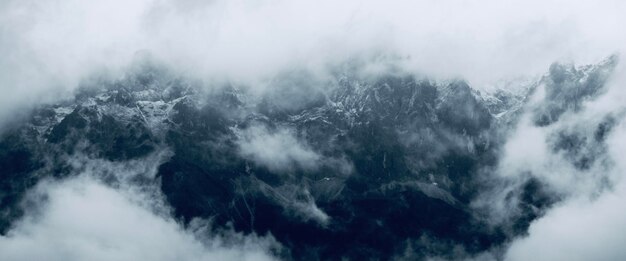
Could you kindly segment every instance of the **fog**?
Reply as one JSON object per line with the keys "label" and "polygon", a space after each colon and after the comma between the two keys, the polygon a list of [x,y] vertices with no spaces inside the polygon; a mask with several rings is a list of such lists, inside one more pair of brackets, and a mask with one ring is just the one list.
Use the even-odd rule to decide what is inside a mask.
{"label": "fog", "polygon": [[[506,255],[506,260],[618,260],[626,258],[626,251],[617,243],[623,241],[625,226],[623,221],[626,216],[622,203],[626,198],[624,191],[626,169],[623,160],[626,129],[623,120],[624,104],[620,101],[626,93],[623,88],[626,83],[623,63],[607,85],[608,89],[604,95],[587,103],[584,110],[559,120],[559,128],[575,129],[583,134],[594,127],[594,122],[598,122],[606,115],[616,115],[619,122],[606,140],[606,151],[589,151],[590,155],[598,158],[593,166],[588,169],[575,169],[565,156],[557,152],[546,150],[550,130],[541,130],[542,134],[537,133],[528,141],[543,141],[544,145],[524,146],[510,144],[509,150],[518,150],[507,154],[504,161],[508,164],[525,164],[532,167],[539,178],[549,183],[552,189],[564,196],[564,200],[531,225],[528,236],[514,241]],[[530,161],[516,160],[506,162],[511,157],[518,158],[521,154],[532,155]],[[524,126],[517,131],[532,133]]]}
{"label": "fog", "polygon": [[159,188],[159,182],[144,182],[154,179],[159,165],[172,155],[168,149],[161,149],[142,159],[123,162],[114,162],[90,157],[80,153],[67,158],[73,173],[68,179],[43,179],[33,188],[29,190],[19,206],[25,213],[12,227],[6,235],[0,236],[0,260],[137,260],[276,260],[271,251],[282,248],[271,235],[241,234],[228,229],[214,229],[210,220],[197,219],[186,225],[172,217],[172,211]]}
{"label": "fog", "polygon": [[113,189],[92,178],[81,177],[60,182],[42,182],[29,195],[37,203],[27,209],[26,216],[16,224],[8,235],[0,237],[0,259],[7,260],[159,260],[276,260],[267,252],[274,242],[271,238],[239,235],[233,232],[208,238],[200,233],[196,235],[193,227],[187,229],[169,217],[155,213],[135,202],[138,197],[131,192]]}
{"label": "fog", "polygon": [[279,72],[296,67],[323,71],[328,65],[359,57],[389,57],[408,70],[441,77],[461,76],[479,87],[502,78],[544,72],[549,64],[557,60],[573,60],[584,63],[621,50],[626,37],[619,32],[625,3],[615,0],[589,2],[556,0],[544,1],[432,1],[294,1],[273,0],[199,1],[138,0],[134,1],[27,1],[7,0],[0,4],[0,82],[4,94],[1,101],[4,115],[26,103],[52,99],[59,95],[59,90],[72,90],[88,74],[104,71],[121,72],[138,53],[149,53],[177,70],[209,79],[226,79],[234,81],[256,81],[268,78]]}
{"label": "fog", "polygon": [[[173,1],[165,0],[109,1],[5,0],[0,3],[0,128],[11,127],[10,121],[33,105],[65,98],[87,78],[95,74],[121,75],[139,57],[150,56],[178,73],[205,80],[243,83],[253,88],[271,80],[277,74],[297,68],[323,75],[333,66],[355,59],[388,62],[406,71],[436,78],[465,78],[476,89],[491,89],[499,80],[546,73],[552,62],[563,61],[581,64],[596,62],[610,54],[623,52],[626,41],[624,33],[626,2],[618,0],[579,1],[556,0],[534,1],[471,1],[467,0],[421,1],[317,1],[257,0]],[[241,236],[235,245],[222,245],[219,237],[203,240],[168,216],[162,216],[131,200],[127,188],[113,188],[91,177],[59,182],[43,182],[31,194],[45,196],[48,200],[32,208],[26,208],[27,214],[6,237],[0,237],[0,260],[139,260],[143,259],[164,260],[271,260],[272,237]],[[622,205],[626,197],[622,159],[626,128],[620,122],[608,138],[604,165],[599,164],[583,171],[576,169],[559,154],[549,149],[551,136],[555,129],[580,129],[612,111],[621,122],[626,80],[624,67],[619,67],[607,93],[585,104],[583,111],[566,115],[553,127],[532,126],[529,114],[517,125],[505,146],[498,174],[511,179],[514,186],[527,179],[526,170],[547,183],[555,192],[564,196],[564,200],[532,224],[528,236],[512,241],[505,260],[626,260],[626,253],[619,243],[624,242],[626,213]],[[280,171],[296,166],[307,169],[331,160],[348,174],[352,170],[340,159],[326,159],[295,138],[289,130],[271,131],[263,127],[254,127],[241,134],[241,154],[258,164]],[[514,187],[503,186],[501,191],[490,192],[479,205],[491,205],[494,222],[506,222],[508,214],[515,211],[499,199]],[[270,155],[263,149],[269,146],[275,149]],[[541,91],[534,98],[540,99]]]}

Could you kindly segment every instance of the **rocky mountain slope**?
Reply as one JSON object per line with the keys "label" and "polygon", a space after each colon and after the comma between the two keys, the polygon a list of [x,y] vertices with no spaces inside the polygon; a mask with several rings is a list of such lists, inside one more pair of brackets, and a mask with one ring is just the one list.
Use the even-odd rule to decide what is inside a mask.
{"label": "rocky mountain slope", "polygon": [[[531,112],[535,126],[549,126],[567,114],[579,111],[585,100],[598,97],[618,58],[612,57],[599,64],[580,67],[554,64],[545,76],[527,83],[516,92],[501,88],[491,93],[479,92],[463,80],[436,81],[402,73],[387,73],[366,77],[349,70],[335,71],[330,80],[318,81],[305,72],[286,73],[270,81],[268,90],[258,93],[245,86],[226,85],[215,87],[174,74],[166,68],[146,62],[120,79],[95,79],[84,83],[72,99],[34,109],[30,116],[2,133],[0,144],[0,233],[5,233],[20,215],[23,194],[39,181],[47,178],[62,179],[84,171],[84,165],[76,163],[76,158],[122,163],[157,158],[157,172],[132,178],[137,186],[157,186],[176,217],[186,223],[195,218],[211,219],[217,228],[229,226],[246,233],[271,234],[286,248],[275,254],[285,259],[304,260],[371,260],[390,260],[409,247],[419,256],[445,253],[457,245],[471,254],[496,247],[525,232],[530,222],[558,200],[557,196],[544,192],[542,181],[533,179],[520,187],[522,198],[517,204],[526,211],[514,218],[512,226],[487,224],[479,211],[470,206],[477,195],[495,184],[483,182],[498,163],[502,145],[523,112]],[[562,151],[578,169],[588,168],[601,152],[604,138],[616,121],[616,117],[609,115],[600,122],[595,133],[577,133],[570,130],[557,130],[552,144],[555,151]],[[528,101],[540,88],[546,93],[538,103]],[[120,182],[115,175],[104,176],[113,185]],[[434,248],[432,238],[440,242]]]}

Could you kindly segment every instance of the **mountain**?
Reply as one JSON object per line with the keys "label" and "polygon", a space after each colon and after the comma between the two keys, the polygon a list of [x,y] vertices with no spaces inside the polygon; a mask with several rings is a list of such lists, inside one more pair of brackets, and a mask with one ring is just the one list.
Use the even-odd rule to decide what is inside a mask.
{"label": "mountain", "polygon": [[[64,179],[86,170],[76,159],[96,159],[106,162],[145,162],[156,157],[157,172],[131,181],[138,186],[156,186],[176,217],[186,224],[197,218],[211,219],[217,228],[230,226],[245,233],[271,234],[286,248],[275,254],[286,260],[387,260],[396,257],[409,247],[417,257],[450,253],[452,248],[460,246],[468,253],[476,253],[506,244],[511,238],[526,233],[530,223],[558,200],[558,196],[547,193],[541,180],[531,179],[519,188],[522,198],[516,205],[525,210],[508,224],[490,225],[471,204],[477,195],[498,183],[485,183],[490,171],[498,165],[503,144],[523,113],[530,111],[534,125],[541,127],[551,125],[568,113],[578,113],[586,101],[599,95],[617,62],[616,56],[597,64],[580,67],[554,64],[546,75],[536,80],[521,83],[518,89],[502,88],[489,93],[478,91],[462,80],[437,81],[405,73],[391,72],[365,76],[352,70],[337,70],[327,79],[321,80],[303,70],[280,74],[270,81],[267,90],[259,92],[252,87],[226,84],[215,87],[174,73],[166,68],[147,61],[118,79],[96,78],[85,82],[71,99],[39,107],[2,134],[0,141],[0,232],[5,234],[23,213],[20,205],[25,193],[42,179]],[[597,132],[584,133],[558,128],[551,143],[554,151],[562,151],[577,169],[588,168],[602,151],[604,138],[616,121],[614,116],[609,115],[597,123]],[[104,180],[112,185],[121,182],[116,175],[104,175]],[[531,102],[530,97],[540,90],[546,91],[539,102]]]}

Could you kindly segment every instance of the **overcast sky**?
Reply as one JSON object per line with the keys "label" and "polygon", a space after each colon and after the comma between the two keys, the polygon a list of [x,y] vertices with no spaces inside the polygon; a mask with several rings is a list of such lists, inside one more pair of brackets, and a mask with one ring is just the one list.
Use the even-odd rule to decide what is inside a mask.
{"label": "overcast sky", "polygon": [[554,60],[569,60],[585,63],[622,50],[626,37],[621,29],[626,22],[623,13],[626,3],[618,0],[576,1],[559,0],[529,1],[516,0],[508,1],[487,0],[483,1],[446,0],[442,1],[341,1],[233,0],[229,1],[111,0],[106,1],[52,0],[4,0],[0,4],[0,84],[4,94],[0,101],[3,108],[12,108],[25,101],[47,97],[59,90],[55,88],[73,89],[84,76],[104,68],[115,71],[127,66],[138,53],[148,53],[179,70],[201,77],[234,79],[240,81],[257,80],[295,66],[318,70],[329,64],[356,57],[376,54],[395,55],[404,58],[402,65],[407,69],[432,75],[460,76],[469,80],[478,88],[488,82],[504,77],[544,72]]}

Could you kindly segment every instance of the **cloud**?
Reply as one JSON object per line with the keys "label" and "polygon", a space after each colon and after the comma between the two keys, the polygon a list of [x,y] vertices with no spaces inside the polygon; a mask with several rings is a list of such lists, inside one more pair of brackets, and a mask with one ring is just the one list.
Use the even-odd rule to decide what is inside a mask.
{"label": "cloud", "polygon": [[[545,94],[540,87],[531,99],[521,120],[505,145],[497,174],[508,182],[499,185],[497,192],[488,192],[479,200],[480,204],[488,204],[493,213],[492,220],[497,223],[506,223],[508,218],[519,213],[517,193],[519,187],[531,178],[535,178],[547,186],[550,191],[561,195],[560,201],[531,224],[527,235],[513,240],[504,256],[504,260],[619,260],[626,258],[626,253],[619,243],[624,241],[626,213],[621,205],[626,198],[626,166],[622,161],[626,139],[626,126],[624,122],[624,112],[626,108],[621,101],[626,94],[623,88],[626,78],[623,64],[620,64],[598,97],[584,100],[580,111],[569,110],[553,123],[547,126],[539,126],[532,121],[530,117],[534,111],[532,107],[543,102]],[[615,121],[615,125],[599,136],[600,127],[607,117]],[[581,155],[590,164],[576,165]],[[565,136],[565,146],[558,142]]]}
{"label": "cloud", "polygon": [[5,235],[0,236],[0,260],[199,260],[276,260],[273,254],[274,250],[280,251],[281,247],[270,234],[263,236],[238,233],[228,228],[213,228],[210,221],[197,219],[183,225],[172,216],[172,209],[162,193],[156,174],[160,165],[173,154],[168,148],[161,148],[143,158],[117,162],[92,157],[79,153],[62,157],[71,173],[64,179],[44,179],[26,193],[19,206],[25,213],[20,219],[12,222],[12,226]]}
{"label": "cloud", "polygon": [[313,151],[306,143],[300,141],[291,130],[284,128],[279,128],[275,130],[271,130],[264,126],[260,125],[254,125],[245,129],[240,132],[240,138],[238,141],[241,156],[253,161],[258,164],[266,167],[273,171],[281,172],[287,170],[292,170],[297,167],[307,170],[313,170],[318,169],[322,156]]}
{"label": "cloud", "polygon": [[284,185],[277,188],[267,189],[270,187],[265,187],[262,190],[265,195],[273,199],[274,201],[282,206],[284,210],[283,214],[304,222],[312,221],[316,222],[323,227],[325,227],[329,224],[331,217],[318,207],[313,196],[306,187],[290,185]]}
{"label": "cloud", "polygon": [[[626,196],[626,182],[624,175],[626,169],[624,163],[619,162],[614,171],[619,175],[611,190],[591,198],[587,197],[584,193],[573,198],[554,208],[544,217],[538,220],[531,225],[528,236],[513,242],[506,255],[506,260],[581,260],[622,260],[626,258],[626,251],[620,243],[626,241],[626,211],[622,206]],[[626,141],[626,126],[622,123],[609,142],[611,146],[611,157],[620,158],[624,153],[623,149]]]}
{"label": "cloud", "polygon": [[[626,94],[622,87],[626,79],[623,72],[625,66],[621,65],[615,78],[608,86],[610,90],[596,101],[588,104],[586,114],[595,115],[610,112],[621,114],[620,121],[607,139],[607,156],[614,160],[614,165],[605,173],[587,173],[588,178],[579,178],[575,182],[586,184],[601,181],[608,183],[609,189],[602,191],[598,191],[597,186],[572,186],[571,197],[550,211],[542,218],[534,222],[530,227],[528,236],[513,242],[506,255],[506,260],[591,260],[621,260],[626,258],[626,252],[620,243],[626,241],[626,211],[622,206],[626,198],[626,164],[622,161],[626,139],[626,126],[623,120],[624,105],[620,101]],[[602,179],[603,175],[608,175],[609,179]],[[582,117],[576,120],[586,120]],[[586,187],[596,189],[581,189]]]}
{"label": "cloud", "polygon": [[[24,107],[61,98],[78,86],[84,78],[94,74],[117,74],[125,71],[139,53],[149,53],[163,63],[179,72],[207,79],[224,79],[255,84],[283,71],[301,67],[322,72],[327,66],[357,57],[388,57],[402,69],[438,77],[464,76],[478,89],[486,82],[519,75],[543,73],[554,60],[571,59],[583,64],[624,49],[626,37],[621,31],[626,3],[620,0],[578,1],[558,0],[536,1],[469,1],[463,0],[425,1],[344,1],[260,0],[172,1],[168,0],[106,1],[7,0],[0,3],[0,124],[3,128]],[[9,235],[0,239],[0,256],[7,260],[57,259],[147,259],[157,254],[180,259],[188,258],[245,259],[248,252],[251,258],[269,258],[262,247],[246,251],[247,245],[229,248],[201,242],[171,219],[159,216],[135,204],[119,189],[112,189],[95,181],[79,180],[42,185],[38,189],[50,199],[18,223]],[[561,154],[550,149],[550,136],[558,129],[583,127],[609,112],[623,113],[624,79],[617,79],[607,94],[586,104],[583,112],[566,115],[553,127],[534,127],[529,118],[524,119],[505,147],[502,174],[515,184],[526,179],[525,169],[569,198],[531,226],[529,237],[513,243],[508,258],[524,258],[525,253],[545,253],[556,259],[567,258],[546,247],[556,244],[574,249],[579,256],[623,259],[623,252],[609,244],[588,243],[591,236],[598,241],[620,242],[624,226],[619,203],[625,197],[622,180],[625,168],[619,166],[621,155],[617,148],[626,137],[619,131],[608,144],[610,156],[618,165],[608,169],[595,166],[587,170],[579,170]],[[243,156],[274,171],[296,167],[314,169],[327,160],[286,129],[273,130],[258,126],[243,130],[239,146]],[[614,191],[606,192],[597,185],[607,181]],[[568,232],[565,224],[578,228]],[[590,238],[579,228],[588,228]],[[90,215],[82,209],[101,215]]]}
{"label": "cloud", "polygon": [[358,57],[382,54],[399,58],[396,65],[428,75],[462,76],[479,86],[484,82],[505,77],[543,72],[555,59],[570,59],[585,62],[623,49],[626,38],[615,26],[624,22],[622,14],[626,4],[617,0],[603,0],[594,2],[557,0],[504,2],[492,0],[478,2],[462,0],[428,1],[341,1],[233,0],[201,1],[141,0],[132,2],[117,0],[102,1],[8,0],[0,4],[0,85],[5,95],[0,100],[4,119],[26,104],[55,99],[78,86],[81,80],[93,73],[122,73],[138,52],[149,53],[164,63],[182,72],[209,79],[217,78],[243,82],[270,78],[277,73],[295,68],[323,71],[327,65]]}
{"label": "cloud", "polygon": [[199,260],[276,260],[268,251],[277,243],[270,237],[246,236],[232,232],[227,235],[206,236],[193,229],[183,227],[168,215],[154,212],[134,202],[137,197],[132,192],[113,189],[90,177],[85,175],[60,182],[45,181],[39,184],[29,195],[31,205],[27,205],[25,216],[4,236],[0,236],[0,260]]}
{"label": "cloud", "polygon": [[622,260],[626,259],[626,251],[622,244],[626,239],[626,211],[622,206],[626,196],[623,185],[620,185],[619,190],[604,194],[597,199],[591,201],[584,199],[573,200],[552,210],[544,217],[533,223],[529,230],[529,236],[514,242],[508,251],[506,257],[506,261],[531,260]]}
{"label": "cloud", "polygon": [[239,153],[243,158],[250,160],[259,165],[266,167],[274,172],[289,172],[298,169],[309,171],[314,171],[318,170],[322,167],[327,167],[336,170],[337,174],[344,175],[351,174],[353,170],[353,166],[345,157],[328,157],[321,154],[316,151],[307,143],[306,139],[298,137],[293,129],[284,126],[272,128],[256,123],[243,129],[237,129]]}
{"label": "cloud", "polygon": [[[606,139],[606,135],[613,135],[615,122],[622,122],[625,108],[617,99],[625,94],[620,87],[624,81],[624,66],[619,64],[612,75],[607,75],[607,82],[595,95],[581,96],[579,106],[575,105],[578,101],[569,99],[552,100],[553,96],[548,97],[546,91],[553,75],[547,75],[541,80],[525,106],[520,112],[520,118],[513,130],[509,133],[503,146],[497,169],[489,182],[502,182],[491,191],[486,192],[474,202],[475,206],[486,206],[491,212],[493,222],[500,223],[519,213],[518,205],[523,186],[532,179],[546,186],[549,193],[562,199],[580,196],[592,197],[601,193],[616,182],[623,174],[615,170],[614,165],[619,158],[607,153],[616,144]],[[585,93],[592,89],[596,80],[591,76],[582,77],[582,71],[577,71],[578,77],[572,74],[572,78],[552,87],[556,92],[558,97],[567,97],[572,93]],[[537,122],[537,109],[551,103],[567,108],[552,123]],[[558,110],[553,108],[546,110],[553,114]],[[593,67],[579,67],[580,70]],[[579,85],[570,85],[573,81]]]}

